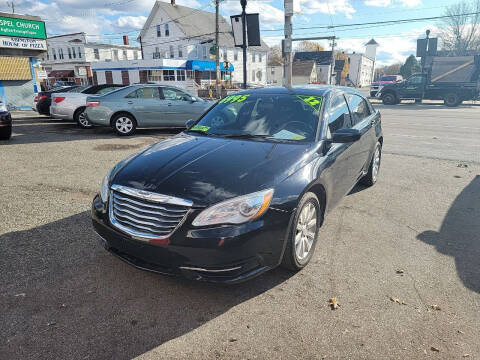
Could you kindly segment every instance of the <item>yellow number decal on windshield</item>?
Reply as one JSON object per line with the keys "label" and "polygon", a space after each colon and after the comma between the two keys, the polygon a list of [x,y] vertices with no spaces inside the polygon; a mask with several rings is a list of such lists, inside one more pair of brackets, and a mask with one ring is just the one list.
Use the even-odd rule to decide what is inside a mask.
{"label": "yellow number decal on windshield", "polygon": [[323,97],[313,96],[305,96],[297,95],[297,97],[309,105],[316,111],[319,112],[322,104]]}
{"label": "yellow number decal on windshield", "polygon": [[190,130],[194,130],[201,131],[205,132],[209,130],[211,128],[208,126],[197,125],[193,126]]}
{"label": "yellow number decal on windshield", "polygon": [[220,104],[225,103],[233,103],[235,102],[240,103],[246,100],[249,95],[250,94],[245,94],[247,95],[231,95],[224,98],[219,101]]}

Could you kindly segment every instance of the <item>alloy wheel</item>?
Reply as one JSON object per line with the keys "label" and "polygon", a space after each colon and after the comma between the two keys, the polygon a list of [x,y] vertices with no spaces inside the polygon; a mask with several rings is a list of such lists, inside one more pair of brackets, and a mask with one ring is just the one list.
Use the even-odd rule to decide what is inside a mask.
{"label": "alloy wheel", "polygon": [[115,125],[117,130],[122,133],[125,134],[129,133],[133,128],[133,123],[131,119],[127,117],[123,116],[121,117],[120,117],[116,120]]}
{"label": "alloy wheel", "polygon": [[87,120],[85,111],[84,111],[80,113],[78,119],[79,123],[84,127],[88,127],[91,126],[90,122]]}
{"label": "alloy wheel", "polygon": [[380,149],[377,145],[377,148],[376,148],[373,160],[372,177],[372,178],[374,182],[376,181],[380,166],[381,157],[380,153]]}
{"label": "alloy wheel", "polygon": [[309,201],[303,208],[298,218],[295,236],[295,252],[297,259],[301,261],[307,258],[312,247],[316,233],[317,225],[317,210],[315,206]]}

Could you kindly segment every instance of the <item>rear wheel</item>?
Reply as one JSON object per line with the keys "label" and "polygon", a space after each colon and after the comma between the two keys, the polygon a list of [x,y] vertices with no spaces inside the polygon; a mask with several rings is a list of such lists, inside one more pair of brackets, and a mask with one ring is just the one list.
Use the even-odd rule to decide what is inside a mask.
{"label": "rear wheel", "polygon": [[370,164],[369,167],[367,174],[362,178],[360,182],[365,185],[368,186],[373,186],[376,182],[377,180],[381,162],[381,154],[382,146],[380,142],[377,142],[375,149],[375,151]]}
{"label": "rear wheel", "polygon": [[299,203],[290,229],[286,247],[282,261],[282,266],[295,271],[300,270],[306,266],[313,256],[317,240],[318,233],[323,219],[323,209],[316,195],[311,192],[307,192],[302,198]]}
{"label": "rear wheel", "polygon": [[135,131],[137,126],[136,121],[131,115],[127,114],[120,114],[115,116],[112,122],[112,126],[119,136],[127,136],[132,135]]}
{"label": "rear wheel", "polygon": [[8,127],[0,127],[0,140],[6,140],[10,139],[12,132],[12,127],[10,126]]}
{"label": "rear wheel", "polygon": [[86,107],[82,107],[78,109],[77,109],[74,114],[74,119],[81,128],[86,129],[91,128],[94,126],[88,120],[86,116]]}
{"label": "rear wheel", "polygon": [[455,93],[454,92],[447,94],[444,99],[444,104],[449,107],[455,107],[459,105],[462,101],[458,95],[458,94]]}
{"label": "rear wheel", "polygon": [[384,105],[395,105],[396,103],[396,97],[391,93],[387,93],[382,96],[382,101]]}

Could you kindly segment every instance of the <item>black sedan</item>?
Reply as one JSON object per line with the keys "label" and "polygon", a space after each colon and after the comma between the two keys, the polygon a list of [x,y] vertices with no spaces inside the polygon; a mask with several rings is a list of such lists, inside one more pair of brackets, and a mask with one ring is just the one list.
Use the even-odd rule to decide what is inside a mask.
{"label": "black sedan", "polygon": [[6,140],[10,139],[12,131],[12,120],[11,115],[6,106],[1,100],[0,103],[0,140]]}
{"label": "black sedan", "polygon": [[281,264],[293,270],[299,270],[306,266],[312,257],[318,238],[318,232],[326,214],[360,181],[367,185],[375,184],[379,171],[383,140],[380,115],[360,93],[352,89],[326,86],[292,88],[269,88],[240,92],[222,99],[198,120],[188,122],[186,132],[160,142],[118,163],[103,180],[100,194],[95,197],[92,206],[93,225],[106,249],[136,267],[158,273],[183,275],[193,279],[223,282],[238,282],[255,276]]}

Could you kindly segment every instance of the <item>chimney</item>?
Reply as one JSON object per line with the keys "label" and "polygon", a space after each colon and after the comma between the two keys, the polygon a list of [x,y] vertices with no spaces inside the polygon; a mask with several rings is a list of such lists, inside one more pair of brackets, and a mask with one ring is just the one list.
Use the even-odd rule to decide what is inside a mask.
{"label": "chimney", "polygon": [[175,6],[175,0],[171,0],[171,5],[174,6]]}
{"label": "chimney", "polygon": [[125,45],[129,45],[129,40],[128,35],[123,35],[123,44]]}

